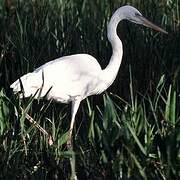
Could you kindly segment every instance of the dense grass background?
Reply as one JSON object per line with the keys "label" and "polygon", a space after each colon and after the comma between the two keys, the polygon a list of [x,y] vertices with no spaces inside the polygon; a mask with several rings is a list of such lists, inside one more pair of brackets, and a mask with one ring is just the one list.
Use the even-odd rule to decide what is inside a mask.
{"label": "dense grass background", "polygon": [[[83,0],[74,1],[64,0],[18,0],[6,0],[0,2],[0,127],[0,179],[68,179],[71,173],[69,159],[75,152],[76,158],[76,168],[78,179],[180,179],[180,95],[179,91],[180,49],[180,2],[176,0],[147,0],[134,0],[128,1],[124,0],[93,0],[89,1]],[[25,73],[31,71],[48,61],[61,56],[77,53],[88,53],[97,58],[102,67],[106,67],[111,55],[111,47],[106,38],[106,25],[113,12],[119,7],[126,4],[134,5],[149,19],[163,27],[169,32],[168,36],[124,21],[119,25],[118,32],[124,46],[124,58],[118,76],[111,88],[101,95],[88,98],[81,105],[77,118],[74,134],[74,152],[68,150],[65,145],[67,132],[69,127],[70,106],[44,100],[38,101],[31,99],[21,100],[13,95],[9,87],[12,82]],[[54,144],[49,146],[47,137],[26,120],[26,112],[53,136]]]}

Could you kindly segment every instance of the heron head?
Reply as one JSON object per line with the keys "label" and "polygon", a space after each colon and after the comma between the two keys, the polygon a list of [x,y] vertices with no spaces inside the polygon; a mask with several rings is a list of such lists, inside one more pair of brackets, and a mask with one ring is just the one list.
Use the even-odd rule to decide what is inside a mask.
{"label": "heron head", "polygon": [[124,18],[132,22],[137,24],[141,24],[147,27],[154,29],[154,30],[162,32],[167,34],[167,32],[158,26],[148,20],[144,17],[143,16],[137,9],[131,6],[127,5],[128,6],[124,6],[122,7]]}

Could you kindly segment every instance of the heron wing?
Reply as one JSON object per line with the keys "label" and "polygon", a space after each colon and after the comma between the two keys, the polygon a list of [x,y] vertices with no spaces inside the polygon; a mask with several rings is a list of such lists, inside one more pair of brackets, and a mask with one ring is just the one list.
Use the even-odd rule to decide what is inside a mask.
{"label": "heron wing", "polygon": [[[102,71],[100,66],[95,58],[89,55],[85,54],[78,54],[74,55],[62,57],[49,62],[43,65],[38,68],[33,72],[25,75],[20,78],[22,82],[24,90],[25,96],[26,97],[31,95],[37,91],[37,89],[41,89],[41,96],[44,96],[48,91],[48,98],[52,98],[64,102],[71,101],[72,98],[79,97],[83,99],[92,93],[98,84],[98,74]],[[20,91],[20,83],[18,79],[17,81],[10,86],[15,90],[13,91]]]}

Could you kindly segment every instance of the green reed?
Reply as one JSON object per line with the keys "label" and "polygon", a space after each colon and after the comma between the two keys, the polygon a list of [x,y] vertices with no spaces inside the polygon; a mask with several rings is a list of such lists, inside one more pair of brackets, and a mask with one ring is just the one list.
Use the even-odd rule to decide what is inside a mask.
{"label": "green reed", "polygon": [[[82,179],[178,179],[180,170],[180,142],[179,125],[180,121],[179,86],[179,29],[180,25],[179,10],[179,1],[151,1],[135,0],[91,1],[81,0],[77,1],[59,0],[50,1],[46,0],[35,0],[18,1],[0,2],[0,96],[0,179],[68,179],[71,174],[69,160],[75,153],[76,159],[76,168],[77,176]],[[66,145],[70,114],[69,106],[50,101],[29,99],[20,99],[9,90],[9,85],[20,76],[53,59],[62,56],[77,53],[89,53],[97,58],[102,67],[106,67],[111,55],[111,48],[106,37],[106,27],[109,19],[115,9],[124,4],[129,4],[136,7],[149,19],[163,27],[169,32],[168,36],[153,31],[130,23],[123,22],[119,25],[118,33],[123,42],[124,48],[123,60],[118,77],[112,87],[100,96],[91,97],[83,102],[77,117],[74,134],[74,151],[67,150]],[[51,147],[48,143],[48,136],[40,132],[35,125],[30,124],[26,118],[27,113],[52,136],[54,143]]]}

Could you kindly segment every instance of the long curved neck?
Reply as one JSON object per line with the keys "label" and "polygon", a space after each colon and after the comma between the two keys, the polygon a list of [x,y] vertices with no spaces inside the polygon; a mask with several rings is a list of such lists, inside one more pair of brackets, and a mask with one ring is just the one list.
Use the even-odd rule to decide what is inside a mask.
{"label": "long curved neck", "polygon": [[118,10],[113,14],[113,15],[111,18],[107,28],[107,35],[108,39],[111,44],[112,48],[112,55],[109,63],[105,69],[103,70],[102,75],[105,80],[106,84],[107,82],[107,87],[104,89],[106,89],[112,84],[116,77],[121,63],[122,59],[123,52],[122,43],[118,36],[116,31],[118,24],[123,18]]}

